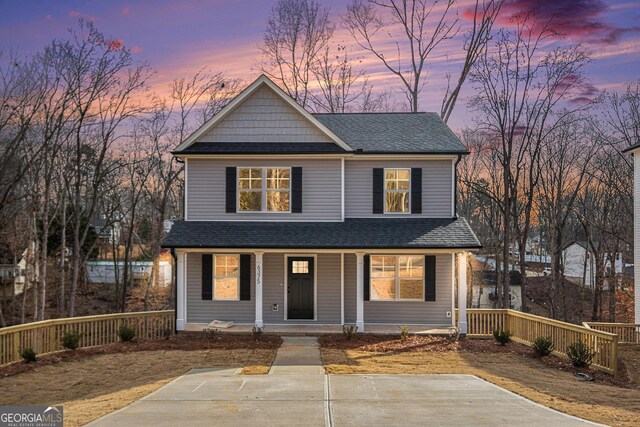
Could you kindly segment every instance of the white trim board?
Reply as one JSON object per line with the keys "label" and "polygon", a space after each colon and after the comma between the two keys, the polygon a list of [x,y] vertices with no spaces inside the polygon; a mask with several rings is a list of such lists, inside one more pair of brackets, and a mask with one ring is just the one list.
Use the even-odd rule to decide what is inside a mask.
{"label": "white trim board", "polygon": [[340,147],[347,151],[354,151],[351,147],[300,105],[265,75],[263,74],[251,84],[216,114],[193,133],[174,150],[178,152],[184,150],[190,146],[238,107],[243,102],[259,89],[263,86],[267,86],[280,98],[295,110],[312,125],[319,129],[325,135]]}

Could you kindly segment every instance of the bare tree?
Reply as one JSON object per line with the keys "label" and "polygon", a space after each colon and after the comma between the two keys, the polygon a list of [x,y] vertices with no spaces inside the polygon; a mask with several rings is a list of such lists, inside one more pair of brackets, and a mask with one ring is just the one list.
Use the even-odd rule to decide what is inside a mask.
{"label": "bare tree", "polygon": [[[354,0],[348,7],[343,22],[344,27],[349,31],[358,45],[378,58],[386,68],[400,79],[411,110],[417,113],[420,94],[426,83],[427,59],[434,49],[444,41],[455,36],[458,30],[458,18],[453,16],[452,8],[455,0],[447,0],[442,4],[437,0]],[[390,50],[383,34],[387,34],[394,47]],[[396,27],[400,27],[400,34],[393,33]]]}
{"label": "bare tree", "polygon": [[472,26],[468,34],[465,38],[463,48],[466,53],[458,79],[454,87],[450,86],[450,75],[441,108],[441,118],[446,123],[450,117],[453,111],[462,88],[473,66],[477,60],[484,52],[491,38],[493,25],[498,16],[504,0],[476,0],[473,10]]}
{"label": "bare tree", "polygon": [[279,0],[277,4],[273,7],[268,18],[261,50],[263,54],[262,71],[281,85],[286,92],[305,108],[308,104],[310,88],[314,76],[313,69],[318,58],[327,46],[335,28],[329,18],[329,10],[320,6],[315,0]]}
{"label": "bare tree", "polygon": [[498,151],[498,159],[502,168],[503,189],[502,200],[504,232],[502,250],[503,273],[502,296],[502,307],[509,307],[510,278],[508,272],[512,245],[516,236],[521,250],[520,266],[522,277],[526,274],[523,256],[530,229],[533,198],[539,175],[539,155],[544,141],[568,113],[556,114],[558,102],[570,96],[583,82],[581,71],[588,59],[580,46],[561,47],[545,52],[544,48],[546,41],[554,34],[529,15],[518,19],[514,31],[501,31],[494,46],[478,59],[471,75],[477,93],[470,102],[470,106],[478,112],[477,121],[481,131],[486,132],[494,138],[494,149]]}

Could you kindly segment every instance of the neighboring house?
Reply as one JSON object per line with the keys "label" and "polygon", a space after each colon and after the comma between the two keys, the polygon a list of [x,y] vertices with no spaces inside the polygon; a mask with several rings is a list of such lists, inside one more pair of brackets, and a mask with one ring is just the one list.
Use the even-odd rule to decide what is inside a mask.
{"label": "neighboring house", "polygon": [[459,276],[460,332],[466,334],[466,252],[482,247],[465,219],[456,217],[456,165],[467,149],[435,113],[386,113],[310,114],[263,75],[176,148],[173,154],[185,163],[185,221],[175,221],[162,247],[174,248],[177,260],[177,330],[201,329],[213,320],[228,320],[237,324],[270,325],[357,325],[359,331],[366,331],[368,325],[453,326],[455,268]]}
{"label": "neighboring house", "polygon": [[109,224],[106,219],[101,218],[97,218],[90,221],[90,225],[96,234],[98,239],[101,243],[105,243],[112,244],[120,241],[120,236],[121,234],[119,225],[117,223],[113,224]]}
{"label": "neighboring house", "polygon": [[[496,294],[496,272],[489,270],[482,270],[480,271],[474,271],[472,283],[472,295],[471,308],[496,308],[496,302],[498,298]],[[519,271],[510,271],[510,308],[519,311],[522,309],[521,274]]]}
{"label": "neighboring house", "polygon": [[[17,263],[14,265],[12,257],[9,253],[0,256],[0,283],[2,286],[0,293],[1,298],[10,298],[22,294],[26,286],[28,290],[34,282],[38,280],[39,274],[39,263],[35,259],[33,267],[29,266],[29,257],[35,257],[28,247],[23,252]],[[36,244],[32,244],[30,249],[34,250]]]}
{"label": "neighboring house", "polygon": [[[634,261],[633,265],[640,265],[640,142],[639,142],[625,150],[626,153],[631,153],[634,160]],[[635,323],[640,324],[640,269],[634,269],[635,307]]]}
{"label": "neighboring house", "polygon": [[[86,272],[88,282],[94,284],[115,284],[117,276],[120,282],[122,282],[124,271],[124,261],[118,261],[115,265],[113,261],[86,261]],[[130,264],[132,278],[134,282],[146,282],[151,276],[153,265],[153,261],[132,261]],[[172,265],[170,261],[159,261],[158,285],[163,286],[167,286],[171,284],[172,278]]]}
{"label": "neighboring house", "polygon": [[[595,288],[596,272],[596,265],[595,258],[592,251],[588,247],[587,242],[575,241],[565,247],[562,254],[563,257],[562,261],[564,269],[564,274],[566,278],[576,284],[591,288]],[[615,255],[615,272],[619,274],[623,273],[624,265],[621,252]],[[609,276],[612,264],[610,259],[609,252],[604,257],[603,261],[605,269],[604,277]]]}

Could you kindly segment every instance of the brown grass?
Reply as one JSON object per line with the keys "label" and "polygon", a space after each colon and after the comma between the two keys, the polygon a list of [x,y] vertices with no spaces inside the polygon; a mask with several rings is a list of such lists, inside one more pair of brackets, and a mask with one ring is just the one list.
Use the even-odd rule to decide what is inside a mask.
{"label": "brown grass", "polygon": [[438,345],[426,338],[421,342],[413,342],[412,346],[403,346],[400,350],[380,351],[367,351],[363,348],[400,346],[398,337],[368,338],[368,342],[346,342],[342,347],[337,344],[338,338],[322,340],[322,358],[328,373],[343,374],[472,374],[541,404],[569,414],[604,424],[619,426],[637,426],[640,412],[640,386],[630,383],[624,379],[614,379],[605,374],[586,371],[597,377],[595,382],[580,382],[573,376],[574,370],[562,359],[554,357],[540,359],[533,356],[529,348],[513,343],[503,347],[496,345],[491,341],[466,340],[456,344],[444,344],[439,351]]}
{"label": "brown grass", "polygon": [[[0,405],[14,404],[35,405],[63,404],[65,413],[65,425],[73,426],[84,424],[127,405],[154,391],[193,368],[224,367],[235,368],[244,367],[243,374],[260,374],[267,373],[281,341],[279,337],[266,337],[255,343],[250,336],[234,337],[223,336],[215,340],[199,340],[186,335],[170,341],[153,341],[135,344],[122,344],[100,348],[61,353],[43,358],[35,364],[13,364],[22,371],[3,369],[0,373],[3,377],[0,381]],[[111,354],[99,354],[98,351],[111,351]],[[200,341],[200,349],[193,349]],[[163,344],[168,348],[158,349]]]}

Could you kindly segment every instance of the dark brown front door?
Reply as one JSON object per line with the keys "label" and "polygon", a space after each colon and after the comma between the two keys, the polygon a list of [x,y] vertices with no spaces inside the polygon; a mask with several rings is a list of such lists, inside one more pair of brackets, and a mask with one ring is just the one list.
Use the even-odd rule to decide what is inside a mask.
{"label": "dark brown front door", "polygon": [[287,285],[287,319],[314,319],[314,257],[289,257],[287,264],[287,272],[288,276]]}

